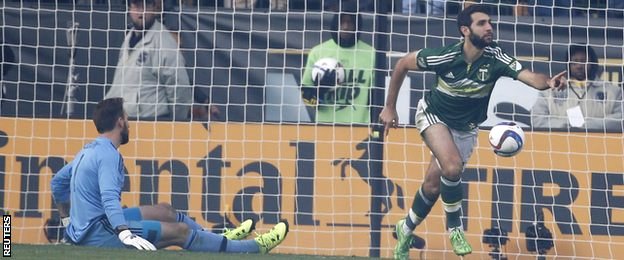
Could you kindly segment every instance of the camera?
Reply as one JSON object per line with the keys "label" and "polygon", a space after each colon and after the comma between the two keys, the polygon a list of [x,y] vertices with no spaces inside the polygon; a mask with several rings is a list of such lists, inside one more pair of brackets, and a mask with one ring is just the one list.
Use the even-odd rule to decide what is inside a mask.
{"label": "camera", "polygon": [[508,232],[498,227],[492,227],[494,228],[484,230],[483,235],[482,242],[489,245],[492,250],[489,254],[493,259],[498,260],[504,260],[508,258],[500,251],[500,247],[506,245],[507,241],[509,240],[508,236]]}
{"label": "camera", "polygon": [[554,247],[553,237],[551,231],[544,225],[543,220],[543,214],[539,213],[537,216],[537,220],[531,226],[527,227],[525,234],[526,234],[526,242],[527,250],[531,252],[537,252],[539,256],[538,258],[543,258],[547,251]]}

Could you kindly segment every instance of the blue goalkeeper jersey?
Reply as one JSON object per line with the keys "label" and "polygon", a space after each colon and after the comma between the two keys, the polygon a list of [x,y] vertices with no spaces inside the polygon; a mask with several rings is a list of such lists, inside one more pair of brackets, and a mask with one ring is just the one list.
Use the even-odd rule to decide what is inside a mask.
{"label": "blue goalkeeper jersey", "polygon": [[121,225],[127,225],[120,202],[122,189],[124,184],[124,173],[123,158],[109,138],[99,137],[92,142],[84,146],[82,150],[77,154],[73,161],[63,167],[60,171],[56,173],[51,182],[52,195],[57,203],[70,201],[71,205],[70,216],[71,220],[66,232],[71,239],[76,243],[80,242],[91,226],[98,220],[106,217],[113,227],[117,227]]}

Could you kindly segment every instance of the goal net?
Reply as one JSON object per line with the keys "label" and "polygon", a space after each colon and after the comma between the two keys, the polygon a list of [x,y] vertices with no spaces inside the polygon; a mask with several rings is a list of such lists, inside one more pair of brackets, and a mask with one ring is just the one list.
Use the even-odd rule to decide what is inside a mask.
{"label": "goal net", "polygon": [[[282,219],[290,222],[289,237],[274,252],[290,254],[391,257],[396,241],[393,234],[395,222],[406,216],[432,157],[415,126],[414,114],[419,100],[437,80],[433,73],[410,72],[403,83],[397,105],[400,126],[384,139],[376,122],[384,103],[389,78],[397,61],[411,50],[440,47],[460,40],[455,19],[464,1],[358,1],[358,38],[372,49],[334,52],[344,69],[342,84],[321,90],[314,88],[316,107],[301,93],[301,86],[314,79],[305,73],[308,60],[322,58],[313,51],[314,46],[333,41],[337,26],[332,20],[343,6],[340,1],[228,0],[214,1],[164,1],[161,19],[176,43],[172,48],[161,41],[151,44],[185,60],[173,67],[176,76],[186,73],[193,91],[168,97],[168,103],[188,108],[183,116],[177,109],[162,117],[134,117],[130,119],[131,142],[120,148],[128,171],[121,203],[127,207],[165,202],[216,232],[250,218],[260,219],[257,229],[263,232]],[[575,259],[616,259],[624,242],[624,142],[622,138],[622,48],[624,44],[622,10],[619,1],[543,1],[487,0],[497,44],[526,68],[552,76],[567,69],[570,45],[591,46],[596,56],[592,72],[601,88],[580,87],[556,93],[546,108],[563,107],[560,115],[544,115],[552,125],[537,125],[531,113],[544,94],[508,77],[496,83],[474,152],[462,176],[464,188],[463,226],[476,258],[531,258],[537,255]],[[50,178],[97,134],[90,119],[96,104],[112,90],[118,61],[124,58],[124,38],[133,32],[125,1],[92,1],[57,3],[30,1],[5,1],[0,5],[3,46],[3,72],[0,96],[0,208],[12,216],[12,243],[52,244],[58,241],[57,214],[50,193]],[[426,241],[424,249],[412,248],[411,258],[436,259],[455,258],[447,236],[442,205],[438,202],[427,219],[414,232]],[[487,139],[490,127],[511,120],[522,126],[526,135],[523,152],[509,159],[494,155]],[[160,80],[170,76],[162,68],[169,66],[140,41],[126,52],[138,52],[137,59],[124,65],[127,75],[149,69]],[[156,103],[136,94],[134,102],[154,108]],[[168,81],[162,80],[154,95],[165,95]],[[567,98],[582,100],[567,107]],[[130,86],[122,91],[128,101]],[[13,58],[4,54],[10,48]],[[587,114],[588,108],[600,114]],[[181,88],[179,81],[172,88]]]}

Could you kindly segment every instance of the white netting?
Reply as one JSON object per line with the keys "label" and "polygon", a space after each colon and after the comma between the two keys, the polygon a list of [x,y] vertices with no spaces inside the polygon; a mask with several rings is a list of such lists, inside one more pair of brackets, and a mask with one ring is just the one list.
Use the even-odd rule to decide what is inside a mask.
{"label": "white netting", "polygon": [[[129,173],[122,204],[130,206],[164,201],[189,214],[202,225],[216,229],[250,217],[263,219],[257,228],[264,230],[280,219],[288,219],[292,232],[276,252],[324,255],[392,256],[394,224],[407,214],[431,157],[413,122],[417,102],[436,80],[432,73],[409,72],[397,104],[401,126],[382,142],[366,121],[319,123],[299,91],[312,47],[332,38],[332,20],[342,1],[164,1],[163,24],[170,29],[178,46],[167,49],[183,56],[193,94],[189,118],[181,119],[175,114],[131,120],[131,143],[121,149]],[[464,174],[466,197],[464,208],[466,233],[477,258],[487,258],[493,249],[483,242],[484,231],[497,227],[507,232],[509,240],[500,250],[510,258],[533,258],[525,236],[539,216],[552,234],[555,246],[544,253],[551,257],[576,259],[616,259],[624,242],[622,189],[624,168],[621,107],[599,107],[616,122],[597,116],[586,116],[582,127],[567,127],[575,112],[552,117],[566,126],[535,126],[530,113],[539,98],[539,92],[507,77],[497,82],[478,144]],[[50,196],[50,178],[87,142],[96,136],[90,117],[96,104],[110,90],[124,37],[130,28],[125,1],[92,1],[58,4],[32,1],[5,1],[0,5],[3,44],[12,50],[15,59],[2,62],[8,73],[3,75],[0,103],[0,208],[13,215],[14,243],[47,243],[42,227],[47,219],[56,217]],[[621,96],[623,30],[622,1],[587,1],[494,0],[484,2],[489,6],[498,44],[529,69],[551,76],[565,69],[570,44],[589,45],[596,51],[598,78],[615,86]],[[364,109],[374,123],[385,100],[383,91],[396,61],[409,51],[443,46],[460,40],[455,18],[465,1],[359,1],[361,39],[376,49],[377,53],[355,52],[348,59],[375,56],[374,69],[363,69],[346,77],[358,82],[344,100],[351,103],[367,72],[374,75]],[[412,256],[433,259],[454,258],[445,230],[442,206],[436,204],[427,220],[415,232],[428,242],[425,250],[412,249]],[[524,151],[512,158],[497,157],[490,151],[486,130],[500,121],[517,121],[526,131]],[[609,101],[616,92],[598,91],[585,94],[586,105],[598,106]],[[604,126],[587,130],[586,126]]]}

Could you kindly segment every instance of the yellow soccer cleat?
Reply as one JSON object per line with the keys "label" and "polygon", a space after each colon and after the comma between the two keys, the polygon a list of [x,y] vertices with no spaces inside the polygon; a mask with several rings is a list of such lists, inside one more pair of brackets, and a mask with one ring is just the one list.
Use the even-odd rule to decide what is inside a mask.
{"label": "yellow soccer cleat", "polygon": [[260,253],[265,254],[267,253],[280,244],[286,237],[289,231],[289,227],[287,222],[284,221],[277,224],[268,232],[257,236],[255,240],[259,247]]}
{"label": "yellow soccer cleat", "polygon": [[231,240],[241,240],[247,238],[255,228],[255,221],[252,219],[248,219],[243,222],[237,227],[233,229],[231,229],[225,228],[223,233],[222,234],[222,235]]}

